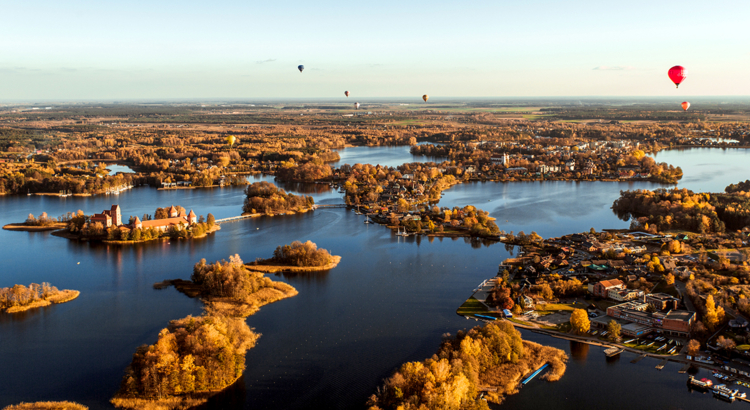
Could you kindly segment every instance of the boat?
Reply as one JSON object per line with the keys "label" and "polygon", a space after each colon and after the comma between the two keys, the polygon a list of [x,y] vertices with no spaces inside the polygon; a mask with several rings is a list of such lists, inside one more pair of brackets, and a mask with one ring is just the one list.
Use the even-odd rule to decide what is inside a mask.
{"label": "boat", "polygon": [[732,402],[736,399],[736,392],[728,388],[723,384],[719,385],[715,385],[712,389],[715,396],[722,399]]}
{"label": "boat", "polygon": [[364,221],[365,224],[369,224],[374,223],[369,219],[370,218],[366,216],[365,220]]}
{"label": "boat", "polygon": [[32,194],[31,195],[30,190],[27,191],[27,196],[31,196]]}
{"label": "boat", "polygon": [[409,233],[406,232],[406,228],[402,233],[399,227],[398,230],[396,234],[398,236],[409,236]]}
{"label": "boat", "polygon": [[700,390],[706,391],[712,388],[713,384],[713,383],[710,379],[704,378],[703,378],[699,380],[692,376],[689,376],[688,383],[688,385]]}

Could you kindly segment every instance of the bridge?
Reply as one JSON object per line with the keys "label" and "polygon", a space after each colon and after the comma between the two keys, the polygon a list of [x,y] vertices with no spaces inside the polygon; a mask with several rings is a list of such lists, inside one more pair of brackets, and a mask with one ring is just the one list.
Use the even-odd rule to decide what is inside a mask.
{"label": "bridge", "polygon": [[[257,213],[255,214],[249,214],[219,219],[216,219],[215,222],[217,224],[236,221],[260,216],[263,214]],[[312,207],[313,210],[320,208],[345,208],[348,206],[345,204],[327,204],[317,205],[317,204]]]}
{"label": "bridge", "polygon": [[225,218],[220,219],[216,219],[214,223],[219,224],[226,222],[239,221],[237,220],[247,219],[259,216],[262,214],[249,214],[247,215],[243,215]]}
{"label": "bridge", "polygon": [[345,208],[348,206],[345,204],[315,204],[317,205],[313,205],[313,209],[322,208]]}

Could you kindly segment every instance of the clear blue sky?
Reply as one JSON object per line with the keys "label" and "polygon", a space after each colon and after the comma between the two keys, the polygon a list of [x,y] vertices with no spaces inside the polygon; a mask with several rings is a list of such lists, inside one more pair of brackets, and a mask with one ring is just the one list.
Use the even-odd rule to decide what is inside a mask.
{"label": "clear blue sky", "polygon": [[[750,1],[544,1],[344,1],[116,1],[30,1],[4,0],[0,9],[0,100],[23,99],[281,98],[342,98],[344,89],[352,92],[350,99],[373,97],[397,97],[430,94],[432,98],[463,96],[643,96],[750,95],[750,32],[748,28]],[[689,77],[677,91],[665,74],[676,63],[688,67]],[[307,68],[301,75],[295,67],[301,63]]]}

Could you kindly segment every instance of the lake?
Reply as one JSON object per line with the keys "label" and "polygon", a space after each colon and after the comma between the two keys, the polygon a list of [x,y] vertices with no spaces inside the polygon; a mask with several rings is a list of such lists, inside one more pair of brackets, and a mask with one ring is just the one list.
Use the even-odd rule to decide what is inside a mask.
{"label": "lake", "polygon": [[[468,239],[399,238],[383,227],[362,224],[362,217],[344,209],[321,209],[314,212],[282,217],[265,217],[224,224],[218,233],[200,240],[163,242],[126,246],[80,243],[41,233],[0,231],[0,255],[4,265],[0,277],[0,286],[47,281],[58,287],[81,290],[81,297],[71,302],[13,315],[0,314],[0,392],[0,407],[21,401],[74,400],[95,409],[112,408],[108,401],[115,392],[137,346],[155,342],[159,331],[171,320],[201,313],[202,304],[171,289],[155,290],[152,284],[166,279],[189,278],[193,265],[202,258],[212,262],[237,253],[246,261],[271,255],[275,247],[296,240],[311,240],[343,259],[338,267],[328,272],[276,276],[298,289],[300,295],[264,307],[246,321],[263,336],[247,355],[247,368],[243,378],[202,408],[364,409],[367,398],[401,362],[425,359],[436,352],[442,334],[475,325],[454,313],[479,282],[496,274],[499,263],[510,255],[501,244],[487,245]],[[718,408],[726,403],[686,390],[685,379],[671,363],[661,373],[653,368],[658,363],[650,358],[631,365],[627,353],[615,362],[608,361],[597,347],[571,346],[570,342],[526,332],[525,338],[565,349],[572,358],[563,380],[552,384],[536,380],[506,401],[505,408]],[[628,226],[608,209],[621,189],[658,187],[650,183],[574,183],[549,181],[533,183],[479,183],[458,185],[445,192],[440,206],[474,205],[491,212],[502,229],[538,233],[546,237],[574,231]],[[212,212],[217,219],[240,214],[244,195],[241,187],[161,191],[140,186],[115,196],[74,197],[0,196],[0,224],[23,221],[29,213],[55,216],[80,209],[89,214],[120,203],[124,216],[153,214],[156,207],[180,205],[201,215]],[[747,166],[740,161],[746,150],[688,150],[658,153],[657,159],[683,167],[686,187],[710,185],[722,190],[726,183],[747,179]],[[363,160],[342,150],[342,162],[394,163],[410,155],[406,146],[357,149]],[[322,184],[283,184],[286,190],[313,195],[319,203],[342,203],[341,195]],[[273,180],[260,175],[250,180]]]}

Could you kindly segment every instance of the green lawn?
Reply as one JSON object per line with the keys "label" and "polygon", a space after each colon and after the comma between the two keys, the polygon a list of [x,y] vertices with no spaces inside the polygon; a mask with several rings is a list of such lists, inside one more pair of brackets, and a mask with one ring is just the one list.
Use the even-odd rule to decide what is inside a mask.
{"label": "green lawn", "polygon": [[465,316],[472,316],[475,314],[484,314],[490,316],[498,316],[493,312],[489,311],[489,309],[483,304],[472,296],[457,309],[457,314]]}
{"label": "green lawn", "polygon": [[[663,354],[668,354],[667,352],[675,345],[670,345],[661,350],[657,352],[656,350],[666,342],[656,342],[651,346],[642,345],[633,343],[625,344],[623,345],[646,353]],[[679,348],[672,354],[678,354],[681,348],[677,347]]]}

